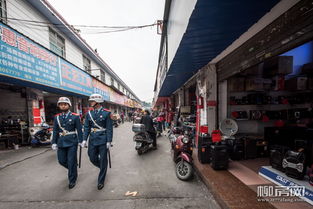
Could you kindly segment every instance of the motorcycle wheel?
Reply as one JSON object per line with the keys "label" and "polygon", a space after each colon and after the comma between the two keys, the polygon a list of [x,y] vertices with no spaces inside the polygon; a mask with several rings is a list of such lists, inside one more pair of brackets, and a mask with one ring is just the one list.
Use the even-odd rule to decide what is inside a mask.
{"label": "motorcycle wheel", "polygon": [[144,154],[143,153],[142,150],[138,149],[140,150],[137,150],[137,154],[140,155]]}
{"label": "motorcycle wheel", "polygon": [[178,179],[185,181],[190,180],[193,175],[193,169],[192,165],[187,162],[183,160],[181,161],[179,161],[176,165],[176,175]]}

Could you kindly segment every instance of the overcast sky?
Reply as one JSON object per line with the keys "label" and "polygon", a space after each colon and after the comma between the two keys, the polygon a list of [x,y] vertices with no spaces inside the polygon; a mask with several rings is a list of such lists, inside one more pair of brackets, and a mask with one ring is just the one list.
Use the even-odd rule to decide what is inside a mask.
{"label": "overcast sky", "polygon": [[[151,102],[153,97],[153,90],[155,79],[159,49],[160,39],[160,35],[157,36],[156,27],[152,28],[136,29],[132,31],[104,34],[80,34],[93,48],[97,48],[99,54],[106,62],[133,91],[141,100]],[[164,0],[65,0],[48,0],[66,20],[69,24],[78,25],[102,25],[115,26],[140,25],[151,24],[159,20],[163,19]]]}

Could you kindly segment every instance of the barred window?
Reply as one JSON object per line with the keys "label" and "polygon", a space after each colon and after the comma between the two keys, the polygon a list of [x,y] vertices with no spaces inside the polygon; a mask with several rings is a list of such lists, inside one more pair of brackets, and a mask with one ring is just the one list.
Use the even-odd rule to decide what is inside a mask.
{"label": "barred window", "polygon": [[7,13],[6,4],[6,0],[0,0],[0,18],[2,19],[0,19],[2,22],[7,23]]}
{"label": "barred window", "polygon": [[62,37],[60,35],[50,28],[49,29],[49,34],[50,50],[54,52],[60,56],[64,58],[65,58],[65,39]]}
{"label": "barred window", "polygon": [[86,72],[91,73],[91,63],[90,59],[87,58],[87,57],[83,55],[83,68]]}
{"label": "barred window", "polygon": [[106,83],[105,76],[105,71],[104,73],[101,69],[100,74],[101,72],[100,76],[101,82],[102,80],[105,84]]}

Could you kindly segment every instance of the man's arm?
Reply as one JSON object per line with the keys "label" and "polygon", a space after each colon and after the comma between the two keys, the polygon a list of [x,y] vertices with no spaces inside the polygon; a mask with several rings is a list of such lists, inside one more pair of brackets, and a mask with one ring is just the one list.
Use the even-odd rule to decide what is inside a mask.
{"label": "man's arm", "polygon": [[83,141],[87,141],[89,135],[91,130],[89,115],[89,113],[86,113],[85,121],[84,126]]}
{"label": "man's arm", "polygon": [[83,140],[83,136],[82,127],[80,120],[80,118],[78,115],[75,120],[75,126],[77,131],[78,137],[78,141],[80,144]]}
{"label": "man's arm", "polygon": [[110,113],[108,113],[108,116],[106,120],[106,128],[107,142],[112,142],[113,134],[113,125],[112,120],[110,115],[112,114]]}
{"label": "man's arm", "polygon": [[54,118],[53,133],[52,142],[50,143],[55,144],[57,144],[59,136],[59,129],[57,121],[57,117],[59,116],[55,116]]}

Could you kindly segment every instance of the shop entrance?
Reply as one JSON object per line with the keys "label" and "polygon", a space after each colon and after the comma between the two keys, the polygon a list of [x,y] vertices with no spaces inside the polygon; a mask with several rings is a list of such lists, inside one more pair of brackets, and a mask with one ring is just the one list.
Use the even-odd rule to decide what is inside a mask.
{"label": "shop entrance", "polygon": [[0,123],[1,121],[0,128],[0,146],[5,145],[5,148],[13,147],[15,143],[16,144],[27,144],[28,135],[26,126],[28,122],[27,100],[26,97],[26,88],[8,84],[0,83],[0,93],[1,97],[0,102]]}
{"label": "shop entrance", "polygon": [[[236,148],[232,150],[231,156],[236,158],[229,171],[240,179],[247,179],[247,171],[258,173],[276,184],[287,186],[285,182],[291,182],[296,185],[305,186],[306,190],[313,194],[312,189],[309,183],[307,174],[310,170],[313,164],[313,41],[311,41],[276,57],[271,58],[232,77],[227,80],[228,93],[227,108],[227,117],[235,120],[238,124],[239,130],[236,136]],[[280,182],[277,179],[286,179]],[[247,184],[253,184],[252,181]]]}
{"label": "shop entrance", "polygon": [[[53,124],[54,116],[59,113],[58,107],[57,106],[57,102],[59,98],[63,96],[64,95],[52,94],[54,93],[43,92],[44,103],[45,109],[45,113],[46,123],[50,125],[51,127]],[[71,100],[72,106],[70,109],[73,113],[74,109],[74,99],[73,97],[65,96],[67,97]]]}

